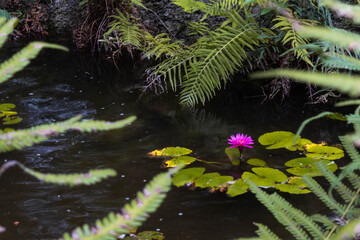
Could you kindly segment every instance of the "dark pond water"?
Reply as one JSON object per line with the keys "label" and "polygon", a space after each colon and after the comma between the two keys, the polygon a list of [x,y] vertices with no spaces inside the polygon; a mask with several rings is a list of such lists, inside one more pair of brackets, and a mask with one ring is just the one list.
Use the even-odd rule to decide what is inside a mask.
{"label": "dark pond water", "polygon": [[[80,56],[70,53],[46,50],[37,60],[10,81],[0,86],[0,103],[10,102],[17,105],[17,109],[24,121],[15,128],[25,128],[39,124],[64,120],[80,114],[87,119],[119,120],[135,114],[138,118],[135,123],[124,129],[108,132],[88,134],[70,133],[59,135],[41,144],[19,151],[1,154],[0,161],[17,160],[29,167],[42,172],[65,173],[84,171],[93,168],[115,168],[119,175],[93,186],[69,188],[43,184],[14,168],[0,178],[0,225],[5,226],[8,230],[0,235],[0,239],[57,239],[63,232],[70,231],[84,223],[93,223],[95,219],[105,217],[110,210],[117,212],[126,203],[156,174],[164,171],[161,167],[161,159],[147,159],[147,152],[169,146],[181,146],[191,148],[197,157],[211,161],[226,161],[224,150],[229,136],[238,132],[244,132],[256,139],[263,133],[278,130],[285,130],[294,132],[304,119],[320,111],[310,104],[305,106],[302,100],[291,98],[280,104],[272,102],[261,104],[262,97],[248,98],[242,99],[226,93],[205,108],[197,109],[187,109],[179,106],[175,98],[162,96],[158,97],[146,96],[140,100],[137,79],[143,72],[145,66],[135,66],[125,61],[119,65],[120,73],[111,64],[101,63],[87,56]],[[256,227],[251,222],[260,222],[268,225],[287,238],[269,212],[249,193],[231,199],[222,193],[212,194],[204,190],[190,191],[186,189],[174,187],[160,208],[139,230],[161,231],[169,240],[188,239],[233,239],[237,237],[253,236]],[[331,120],[319,120],[310,125],[305,131],[302,136],[315,141],[324,140],[332,144],[337,143],[336,135],[343,131],[345,125]],[[254,148],[246,152],[246,157],[257,157],[265,159],[272,165],[282,169],[284,162],[295,156],[283,151],[265,151],[257,142]],[[294,204],[305,211],[313,213],[327,210],[310,195],[294,195],[283,194]],[[19,48],[7,46],[0,56],[0,60],[9,56]],[[19,221],[17,227],[12,223]]]}

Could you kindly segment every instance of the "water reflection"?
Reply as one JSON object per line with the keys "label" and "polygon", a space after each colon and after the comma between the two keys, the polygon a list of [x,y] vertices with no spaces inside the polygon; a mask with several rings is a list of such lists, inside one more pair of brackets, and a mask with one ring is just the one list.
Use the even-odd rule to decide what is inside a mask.
{"label": "water reflection", "polygon": [[[227,144],[226,139],[232,134],[243,131],[257,139],[262,133],[278,130],[295,131],[303,119],[314,113],[302,114],[302,108],[296,102],[282,105],[271,103],[260,104],[263,99],[259,98],[238,101],[234,104],[224,103],[221,97],[205,108],[190,109],[179,106],[175,98],[167,96],[153,97],[146,94],[140,101],[138,92],[139,84],[135,81],[143,70],[127,63],[119,64],[122,68],[119,74],[111,64],[94,64],[89,57],[81,58],[71,53],[61,53],[48,50],[26,69],[0,88],[1,102],[11,102],[17,105],[17,110],[24,120],[18,127],[23,128],[45,123],[64,120],[79,114],[86,118],[116,120],[132,115],[138,116],[138,120],[128,128],[109,132],[90,134],[67,133],[57,136],[43,143],[26,149],[1,155],[1,159],[11,160],[15,159],[38,171],[61,173],[82,171],[92,168],[111,167],[117,170],[118,176],[91,187],[82,187],[70,188],[42,184],[17,169],[12,169],[0,179],[0,224],[6,227],[7,231],[1,235],[0,239],[54,239],[84,223],[92,223],[98,218],[104,217],[109,211],[119,211],[120,207],[130,200],[153,176],[162,171],[160,160],[146,158],[147,152],[168,146],[184,146],[192,149],[197,156],[207,160],[227,160],[223,150]],[[220,193],[212,194],[202,190],[191,191],[174,188],[162,206],[141,229],[146,230],[160,229],[168,239],[231,239],[241,236],[252,236],[255,229],[251,222],[256,221],[275,227],[279,227],[271,216],[250,193],[234,198],[229,198]],[[335,137],[342,129],[340,125],[329,120],[320,120],[306,129],[303,136],[315,140],[325,140],[332,143],[337,141]],[[305,196],[290,196],[290,200],[300,207],[307,207],[306,211],[320,211],[324,209],[310,194]],[[255,148],[246,152],[249,157],[269,158],[269,152],[255,144]],[[280,152],[271,152],[275,165],[281,166],[289,157]],[[13,52],[15,48],[9,47],[7,53]],[[14,220],[19,222],[18,226],[13,225]]]}

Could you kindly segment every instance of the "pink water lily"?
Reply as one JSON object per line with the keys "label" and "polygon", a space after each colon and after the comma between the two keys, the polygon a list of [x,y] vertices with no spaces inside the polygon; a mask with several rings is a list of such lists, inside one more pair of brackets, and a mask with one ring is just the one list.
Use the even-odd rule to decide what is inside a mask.
{"label": "pink water lily", "polygon": [[252,140],[251,136],[243,135],[245,134],[239,134],[239,133],[235,135],[237,136],[232,135],[228,140],[229,142],[227,143],[231,145],[230,148],[232,148],[237,147],[239,150],[241,154],[244,148],[244,147],[253,148],[253,147],[249,145],[254,144],[253,140]]}

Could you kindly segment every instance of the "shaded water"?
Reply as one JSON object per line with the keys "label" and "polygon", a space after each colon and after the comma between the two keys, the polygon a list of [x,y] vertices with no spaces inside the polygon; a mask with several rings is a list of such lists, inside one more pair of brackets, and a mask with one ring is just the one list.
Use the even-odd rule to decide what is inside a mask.
{"label": "shaded water", "polygon": [[[10,81],[0,86],[0,103],[10,102],[17,105],[16,109],[24,120],[15,128],[25,128],[39,124],[65,120],[79,114],[86,118],[115,121],[135,114],[139,119],[129,127],[115,131],[89,134],[69,133],[59,135],[41,144],[19,151],[1,154],[0,161],[17,160],[36,171],[59,173],[67,173],[83,171],[93,168],[115,168],[119,176],[104,181],[94,186],[69,188],[43,184],[24,174],[18,169],[12,169],[0,178],[0,225],[5,226],[8,230],[0,235],[0,239],[54,239],[84,223],[93,223],[95,219],[105,217],[110,210],[117,212],[126,203],[156,174],[162,172],[160,159],[147,159],[147,152],[169,146],[181,146],[191,148],[197,157],[211,161],[226,161],[224,151],[229,136],[238,132],[244,132],[256,139],[265,132],[284,130],[295,132],[297,128],[304,119],[315,114],[316,110],[309,106],[303,108],[304,102],[292,98],[281,105],[270,102],[261,105],[262,98],[250,98],[243,100],[225,94],[204,109],[188,109],[180,107],[172,97],[145,97],[139,101],[138,87],[135,83],[141,69],[125,62],[119,66],[120,73],[110,64],[99,64],[93,59],[56,51],[47,50],[27,68]],[[167,239],[233,239],[237,237],[252,236],[256,228],[251,222],[260,222],[275,228],[280,234],[284,234],[267,210],[249,193],[231,199],[221,193],[211,194],[203,190],[190,191],[186,189],[174,187],[160,208],[139,230],[155,230],[163,232]],[[308,126],[302,136],[315,141],[324,140],[332,144],[337,142],[336,136],[345,125],[329,120],[320,120]],[[256,143],[254,149],[246,151],[246,157],[256,157],[267,159],[271,165],[283,168],[283,162],[295,156],[283,151],[266,151]],[[310,195],[291,196],[284,194],[294,204],[307,212],[315,213],[326,209]],[[0,56],[1,60],[18,49],[9,46]],[[17,227],[12,223],[19,221]]]}

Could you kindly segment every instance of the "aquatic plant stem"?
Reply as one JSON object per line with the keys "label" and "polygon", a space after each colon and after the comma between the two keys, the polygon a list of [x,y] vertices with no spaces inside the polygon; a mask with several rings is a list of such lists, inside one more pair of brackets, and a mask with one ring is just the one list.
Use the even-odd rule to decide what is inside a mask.
{"label": "aquatic plant stem", "polygon": [[[345,210],[341,217],[342,220],[346,215],[348,211],[349,211],[355,200],[359,194],[360,192],[360,188],[358,188],[358,189]],[[329,240],[331,236],[334,232],[338,226],[339,225],[334,225],[330,232],[329,233],[326,237],[325,240]]]}

